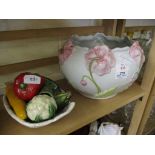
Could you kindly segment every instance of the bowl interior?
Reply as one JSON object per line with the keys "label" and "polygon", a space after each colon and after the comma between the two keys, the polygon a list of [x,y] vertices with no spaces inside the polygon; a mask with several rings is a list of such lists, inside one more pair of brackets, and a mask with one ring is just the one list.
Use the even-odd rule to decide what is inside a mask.
{"label": "bowl interior", "polygon": [[19,123],[27,127],[31,128],[35,128],[42,127],[57,121],[70,113],[73,109],[75,105],[75,102],[69,102],[69,103],[61,112],[57,113],[57,115],[55,117],[45,121],[37,123],[32,122],[29,120],[23,120],[17,117],[13,110],[12,109],[9,104],[9,102],[6,96],[3,96],[3,103],[5,108],[9,115]]}

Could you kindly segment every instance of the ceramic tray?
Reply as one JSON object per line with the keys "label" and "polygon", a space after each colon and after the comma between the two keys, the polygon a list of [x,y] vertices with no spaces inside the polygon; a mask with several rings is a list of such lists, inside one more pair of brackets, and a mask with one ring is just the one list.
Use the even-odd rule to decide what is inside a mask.
{"label": "ceramic tray", "polygon": [[16,115],[10,106],[8,100],[6,96],[4,94],[3,99],[3,103],[5,108],[9,115],[19,123],[27,127],[32,128],[37,128],[45,126],[55,122],[59,120],[70,113],[73,109],[75,105],[75,102],[71,102],[60,112],[62,113],[58,113],[54,118],[38,123],[35,123],[20,119],[20,118],[16,116]]}

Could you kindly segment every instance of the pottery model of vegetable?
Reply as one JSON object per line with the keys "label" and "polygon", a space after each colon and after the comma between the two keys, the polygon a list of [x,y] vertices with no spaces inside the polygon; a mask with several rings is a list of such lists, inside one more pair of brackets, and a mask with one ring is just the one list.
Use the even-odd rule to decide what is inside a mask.
{"label": "pottery model of vegetable", "polygon": [[30,119],[35,122],[40,122],[51,118],[55,116],[57,109],[57,105],[54,98],[50,96],[43,94],[45,95],[38,95],[34,97],[33,98],[28,104],[26,108],[27,114],[29,118]]}
{"label": "pottery model of vegetable", "polygon": [[68,104],[71,97],[71,93],[70,92],[66,92],[61,89],[53,80],[46,78],[45,79],[45,83],[43,87],[39,93],[41,95],[45,94],[50,96],[54,98],[58,107],[57,111],[60,111],[61,110]]}
{"label": "pottery model of vegetable", "polygon": [[30,100],[39,93],[40,90],[43,86],[45,82],[45,78],[37,74],[34,74],[26,72],[24,73],[22,73],[17,76],[14,81],[14,91],[17,96],[21,99],[25,101],[29,101]]}
{"label": "pottery model of vegetable", "polygon": [[54,96],[62,91],[60,87],[59,88],[58,84],[55,84],[57,83],[52,80],[48,78],[45,78],[44,86],[42,88],[39,93],[40,94],[46,94],[50,96]]}
{"label": "pottery model of vegetable", "polygon": [[65,106],[67,106],[69,102],[71,97],[71,93],[69,92],[61,92],[55,96],[54,97],[56,101],[56,103],[58,107],[58,111],[63,110],[61,109],[65,108]]}
{"label": "pottery model of vegetable", "polygon": [[20,74],[15,78],[14,83],[10,83],[6,85],[6,95],[10,105],[17,116],[23,120],[28,118],[30,120],[37,123],[40,122],[53,118],[60,112],[68,105],[70,100],[71,94],[70,92],[66,92],[60,88],[58,84],[52,80],[37,74],[34,74],[29,72],[25,72]]}
{"label": "pottery model of vegetable", "polygon": [[26,105],[25,101],[22,100],[18,98],[15,94],[13,90],[13,84],[7,84],[6,87],[6,95],[9,101],[9,103],[12,108],[17,116],[23,120],[27,118],[26,109]]}

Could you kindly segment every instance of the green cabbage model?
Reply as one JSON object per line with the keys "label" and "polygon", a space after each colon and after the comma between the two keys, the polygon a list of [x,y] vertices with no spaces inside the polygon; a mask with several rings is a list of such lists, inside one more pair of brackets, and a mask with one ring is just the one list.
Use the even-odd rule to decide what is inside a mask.
{"label": "green cabbage model", "polygon": [[41,121],[49,119],[55,116],[57,109],[57,105],[55,99],[53,97],[43,94],[45,95],[38,95],[34,97],[33,98],[28,104],[26,109],[27,113],[29,119],[35,122],[41,122]]}

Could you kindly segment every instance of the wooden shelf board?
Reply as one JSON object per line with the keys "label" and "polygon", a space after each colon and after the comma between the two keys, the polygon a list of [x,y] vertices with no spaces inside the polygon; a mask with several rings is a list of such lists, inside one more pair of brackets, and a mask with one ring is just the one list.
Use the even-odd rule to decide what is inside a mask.
{"label": "wooden shelf board", "polygon": [[18,63],[10,64],[2,66],[0,66],[0,75],[5,75],[16,72],[26,70],[31,69],[35,68],[34,69],[38,67],[44,67],[44,66],[46,67],[48,65],[58,64],[59,60],[58,62],[58,57],[56,56],[54,57],[52,57],[39,59],[28,61]]}
{"label": "wooden shelf board", "polygon": [[155,26],[134,26],[132,27],[125,27],[125,32],[130,32],[143,31],[150,31],[151,29],[151,31],[154,30],[155,30]]}
{"label": "wooden shelf board", "polygon": [[[141,134],[145,135],[149,135],[153,134],[154,136],[155,132],[155,123],[154,118],[152,113],[152,117],[150,116],[147,120],[147,121],[143,130],[143,133]],[[153,109],[153,108],[152,107],[152,109]]]}
{"label": "wooden shelf board", "polygon": [[74,34],[83,35],[93,34],[97,32],[104,32],[104,27],[102,26],[85,26],[83,27],[69,27],[55,28],[37,29],[20,30],[8,31],[1,31],[0,34],[0,41],[20,40],[23,39],[39,38],[46,37],[59,37],[66,36],[64,37],[70,36]]}
{"label": "wooden shelf board", "polygon": [[155,131],[155,127],[151,127],[153,128],[147,130],[143,132],[143,135],[154,135]]}
{"label": "wooden shelf board", "polygon": [[55,134],[53,135],[60,134],[69,134],[99,118],[100,118],[133,101],[143,96],[144,92],[139,85],[135,83],[127,90],[110,99],[104,100],[96,100],[87,98],[81,95],[72,88],[71,87],[65,80],[61,80],[60,82],[59,80],[59,85],[66,90],[71,90],[72,94],[72,101],[75,101],[76,103],[75,107],[72,112],[60,120],[47,126],[35,129],[28,128],[21,125],[10,117],[5,110],[6,109],[1,109],[0,112],[0,134],[7,135],[21,135],[19,134],[26,135],[37,135],[35,134],[40,135]]}

